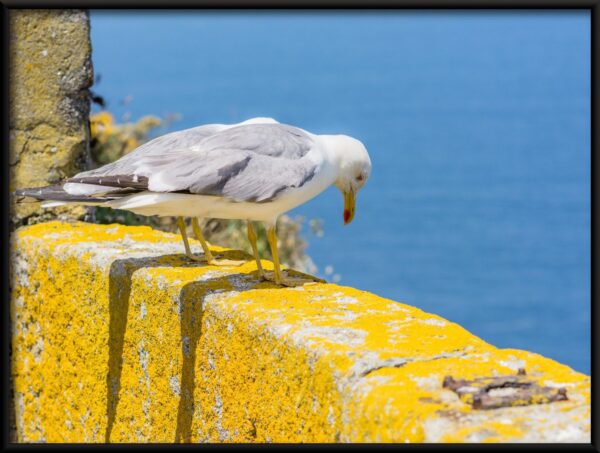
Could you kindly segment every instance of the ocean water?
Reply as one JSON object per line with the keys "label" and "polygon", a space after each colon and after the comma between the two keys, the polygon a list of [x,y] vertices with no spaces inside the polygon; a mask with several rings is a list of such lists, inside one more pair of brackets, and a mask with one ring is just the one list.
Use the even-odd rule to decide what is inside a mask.
{"label": "ocean water", "polygon": [[135,119],[147,114],[182,114],[170,131],[213,122],[236,122],[255,116],[270,116],[317,133],[345,133],[359,138],[368,147],[373,165],[372,176],[359,194],[355,222],[343,226],[341,194],[334,187],[290,213],[323,220],[324,237],[307,234],[310,252],[322,275],[341,277],[340,283],[367,290],[447,317],[494,345],[534,351],[558,360],[582,372],[590,373],[590,16],[587,11],[560,11],[478,12],[461,11],[445,12],[400,11],[349,13],[336,12],[228,13],[193,11],[153,12],[93,11],[91,15],[94,68],[100,79],[93,89],[107,100],[109,110],[121,118]]}

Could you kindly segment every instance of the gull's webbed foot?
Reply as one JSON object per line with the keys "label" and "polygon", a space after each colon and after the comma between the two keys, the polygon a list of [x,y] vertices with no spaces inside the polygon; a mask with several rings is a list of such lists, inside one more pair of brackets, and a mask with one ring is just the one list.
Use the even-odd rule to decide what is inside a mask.
{"label": "gull's webbed foot", "polygon": [[204,251],[205,261],[208,265],[215,266],[239,266],[245,264],[246,261],[242,260],[235,260],[223,259],[217,260],[210,250],[209,246],[204,237],[201,230],[200,225],[198,218],[193,217],[192,220],[192,225],[195,235],[197,239],[201,244],[203,251]]}
{"label": "gull's webbed foot", "polygon": [[246,263],[246,261],[244,260],[238,260],[220,259],[212,258],[211,260],[207,262],[209,265],[218,266],[240,266]]}
{"label": "gull's webbed foot", "polygon": [[195,262],[201,262],[209,264],[205,256],[204,255],[198,256],[195,255],[191,253],[186,253],[185,256],[191,260]]}
{"label": "gull's webbed foot", "polygon": [[288,276],[284,274],[278,281],[274,272],[265,271],[260,277],[264,281],[268,281],[280,286],[285,287],[294,287],[308,285],[314,285],[320,283],[326,283],[326,281],[315,277],[310,277]]}
{"label": "gull's webbed foot", "polygon": [[244,265],[247,261],[239,260],[217,259],[213,256],[208,257],[204,254],[198,255],[200,256],[195,255],[190,252],[184,255],[192,261],[204,263],[211,266],[230,266],[228,267]]}

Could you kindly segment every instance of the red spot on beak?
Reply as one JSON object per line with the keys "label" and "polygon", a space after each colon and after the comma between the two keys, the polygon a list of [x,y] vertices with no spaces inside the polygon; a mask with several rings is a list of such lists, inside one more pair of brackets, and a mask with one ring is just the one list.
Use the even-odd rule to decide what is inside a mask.
{"label": "red spot on beak", "polygon": [[344,212],[343,217],[344,215],[344,222],[347,224],[350,218],[350,211],[347,209],[345,209]]}

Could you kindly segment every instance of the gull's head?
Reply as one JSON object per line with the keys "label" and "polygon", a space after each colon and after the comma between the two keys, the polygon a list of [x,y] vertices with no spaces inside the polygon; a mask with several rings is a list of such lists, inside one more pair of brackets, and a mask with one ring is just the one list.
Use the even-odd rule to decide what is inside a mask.
{"label": "gull's head", "polygon": [[344,211],[343,216],[345,224],[349,224],[354,218],[357,192],[363,187],[370,175],[371,171],[371,162],[367,151],[363,143],[356,139],[345,135],[328,136],[328,146],[335,155],[338,168],[338,176],[334,183],[337,188],[342,192],[344,199]]}

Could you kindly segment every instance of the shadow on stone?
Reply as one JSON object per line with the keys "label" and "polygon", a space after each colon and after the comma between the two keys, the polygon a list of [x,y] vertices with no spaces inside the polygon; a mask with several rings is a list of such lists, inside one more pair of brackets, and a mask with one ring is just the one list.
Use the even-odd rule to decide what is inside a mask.
{"label": "shadow on stone", "polygon": [[[194,393],[196,378],[196,350],[201,334],[203,314],[202,302],[206,294],[206,282],[198,282],[186,285],[182,290],[179,297],[180,303],[181,347],[183,360],[180,379],[180,398],[178,406],[175,442],[191,442],[191,430],[195,406]],[[223,285],[228,285],[226,277],[222,277]]]}
{"label": "shadow on stone", "polygon": [[[240,291],[251,289],[273,289],[278,287],[272,283],[258,280],[256,272],[248,274],[235,273],[190,283],[184,286],[179,294],[180,314],[181,348],[183,361],[180,377],[180,397],[178,408],[175,442],[191,442],[191,430],[195,408],[194,393],[196,382],[196,355],[198,343],[202,333],[203,302],[210,288]],[[124,345],[128,318],[133,274],[138,270],[144,268],[171,267],[204,267],[205,264],[191,261],[183,255],[165,255],[155,257],[133,258],[113,261],[109,273],[109,356],[108,360],[106,410],[107,422],[105,434],[105,443],[110,441],[116,419],[120,396]],[[253,259],[242,251],[231,250],[218,253],[219,258],[232,260]],[[286,271],[291,275],[300,277],[308,275],[295,271]]]}
{"label": "shadow on stone", "polygon": [[115,422],[120,393],[124,342],[126,332],[133,273],[141,268],[178,266],[179,267],[192,267],[203,266],[203,264],[187,262],[185,255],[164,255],[159,257],[133,258],[114,261],[111,265],[109,273],[109,349],[108,370],[106,379],[107,387],[106,407],[107,423],[105,434],[105,442],[109,442],[111,437],[113,427]]}

